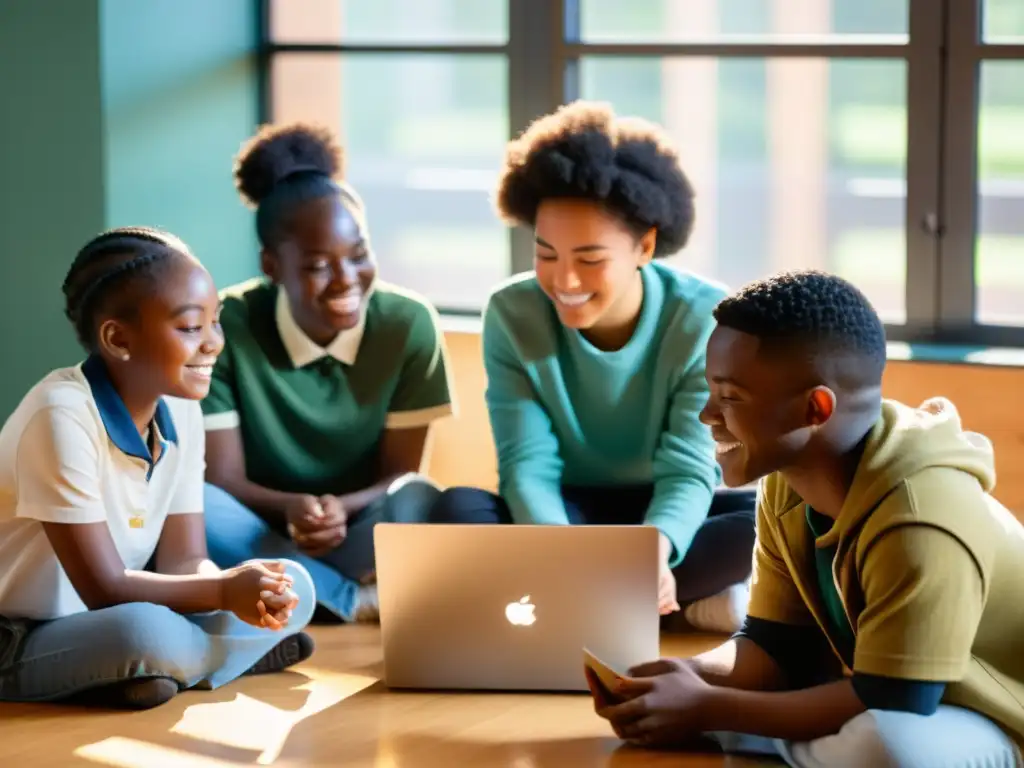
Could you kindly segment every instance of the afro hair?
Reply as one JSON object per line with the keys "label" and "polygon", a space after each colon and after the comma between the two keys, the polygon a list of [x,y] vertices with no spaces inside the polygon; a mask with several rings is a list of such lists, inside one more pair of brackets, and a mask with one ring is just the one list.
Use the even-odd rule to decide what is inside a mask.
{"label": "afro hair", "polygon": [[656,228],[655,257],[670,256],[687,244],[694,220],[693,188],[680,166],[678,154],[660,127],[639,118],[617,118],[608,103],[576,101],[534,121],[519,137],[508,144],[495,198],[498,215],[509,224],[534,226],[539,205],[546,199],[569,198],[592,200],[618,216],[637,234]]}
{"label": "afro hair", "polygon": [[718,325],[754,336],[777,345],[806,343],[822,354],[852,354],[871,362],[871,371],[863,371],[880,377],[886,361],[886,337],[883,323],[867,297],[851,283],[837,276],[816,270],[783,272],[748,284],[719,303],[713,313]]}
{"label": "afro hair", "polygon": [[266,125],[242,145],[233,167],[236,186],[245,202],[254,207],[258,206],[282,180],[296,173],[309,172],[339,180],[344,168],[344,153],[331,131],[323,127],[301,123],[280,125]]}

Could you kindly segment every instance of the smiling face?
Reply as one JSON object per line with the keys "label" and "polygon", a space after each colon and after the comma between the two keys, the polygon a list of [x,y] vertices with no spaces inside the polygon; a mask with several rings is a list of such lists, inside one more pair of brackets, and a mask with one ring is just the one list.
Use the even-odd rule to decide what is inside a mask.
{"label": "smiling face", "polygon": [[639,268],[651,260],[655,244],[655,230],[648,231],[639,238],[619,218],[593,202],[583,200],[553,199],[542,202],[538,209],[535,225],[535,268],[539,285],[553,303],[563,325],[580,331],[610,329],[634,323],[641,309],[643,291]]}
{"label": "smiling face", "polygon": [[108,355],[116,361],[120,358],[128,370],[124,379],[145,392],[201,401],[208,393],[214,364],[224,345],[224,338],[219,324],[220,300],[212,278],[197,260],[185,254],[172,254],[152,278],[127,289],[132,294],[126,298],[133,307],[128,316],[107,318],[100,326],[99,337]]}
{"label": "smiling face", "polygon": [[762,348],[763,341],[754,336],[719,325],[712,333],[707,346],[706,375],[710,390],[709,400],[701,413],[701,421],[710,426],[716,443],[716,457],[721,467],[725,484],[731,487],[742,486],[794,464],[809,444],[815,427],[828,419],[828,390],[814,384],[800,355],[770,354]]}
{"label": "smiling face", "polygon": [[264,272],[287,293],[291,310],[297,324],[310,339],[321,346],[326,346],[341,332],[357,326],[365,308],[376,273],[376,268],[362,223],[345,205],[338,195],[312,200],[300,206],[290,221],[289,236],[272,250],[264,251],[262,263]]}

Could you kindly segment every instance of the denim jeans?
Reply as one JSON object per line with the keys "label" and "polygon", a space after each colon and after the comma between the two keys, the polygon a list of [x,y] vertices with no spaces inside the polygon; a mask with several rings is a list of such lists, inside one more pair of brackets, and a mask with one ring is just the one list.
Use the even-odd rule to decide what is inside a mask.
{"label": "denim jeans", "polygon": [[318,603],[332,614],[345,621],[351,620],[356,606],[359,581],[375,569],[373,529],[378,522],[422,522],[441,491],[426,479],[412,473],[396,480],[386,494],[349,521],[345,540],[338,548],[317,559],[306,555],[287,537],[274,530],[258,516],[222,489],[207,483],[204,501],[207,541],[211,560],[221,567],[231,567],[246,560],[257,558],[287,558],[303,564],[315,584]]}
{"label": "denim jeans", "polygon": [[731,733],[708,734],[728,753],[780,755],[792,768],[1017,768],[1024,766],[1020,750],[1008,736],[992,722],[978,713],[954,706],[942,705],[934,715],[926,716],[894,711],[870,710],[852,719],[836,734],[804,744]]}
{"label": "denim jeans", "polygon": [[6,659],[0,669],[0,702],[37,702],[58,700],[95,687],[137,678],[164,677],[175,679],[181,688],[215,689],[239,677],[281,641],[307,627],[316,605],[313,581],[303,566],[289,561],[286,570],[292,577],[299,602],[286,628],[275,631],[246,624],[229,612],[221,611],[185,615],[152,603],[129,603],[37,623],[22,624],[26,631],[7,633],[7,638],[18,638],[17,647],[0,649],[0,658]]}
{"label": "denim jeans", "polygon": [[[728,587],[746,580],[750,576],[755,533],[756,492],[748,489],[719,489],[714,495],[709,510],[682,561],[674,570],[678,602],[683,605],[717,594]],[[563,487],[561,492],[570,524],[634,525],[642,523],[655,489],[650,484],[641,486]],[[512,518],[507,505],[500,496],[478,488],[454,487],[445,491],[431,510],[430,522],[451,524],[512,524]]]}

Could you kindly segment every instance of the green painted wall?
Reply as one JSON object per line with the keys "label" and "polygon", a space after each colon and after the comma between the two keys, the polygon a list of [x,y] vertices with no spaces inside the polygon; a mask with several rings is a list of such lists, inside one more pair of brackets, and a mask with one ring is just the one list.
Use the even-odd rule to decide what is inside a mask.
{"label": "green painted wall", "polygon": [[63,314],[62,282],[70,261],[81,244],[104,226],[103,120],[101,98],[98,0],[0,0],[0,326],[3,330],[3,370],[0,376],[0,419],[5,418],[31,385],[53,367],[74,362],[81,354]]}
{"label": "green painted wall", "polygon": [[0,419],[6,416],[33,383],[54,367],[75,363],[83,356],[62,313],[61,281],[78,247],[105,227],[133,224],[162,226],[185,238],[222,286],[250,276],[257,270],[257,250],[251,214],[240,202],[231,179],[232,156],[257,123],[256,34],[257,0],[0,0],[0,296],[0,328],[5,329],[4,370],[0,380]]}
{"label": "green painted wall", "polygon": [[144,224],[168,229],[185,240],[222,286],[253,276],[259,264],[252,212],[244,207],[234,188],[231,173],[234,153],[255,128],[258,117],[254,48],[257,30],[257,2],[248,0],[102,0],[101,34],[103,99],[105,127],[106,219],[108,226]]}

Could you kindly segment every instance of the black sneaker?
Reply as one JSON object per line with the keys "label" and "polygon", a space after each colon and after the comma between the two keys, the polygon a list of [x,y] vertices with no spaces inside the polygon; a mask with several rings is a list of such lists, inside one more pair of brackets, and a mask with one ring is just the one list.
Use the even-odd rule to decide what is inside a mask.
{"label": "black sneaker", "polygon": [[254,675],[278,672],[310,658],[315,648],[315,644],[312,638],[303,631],[286,638],[265,655],[244,674]]}
{"label": "black sneaker", "polygon": [[90,706],[125,710],[143,710],[153,708],[165,703],[174,697],[179,691],[178,683],[171,678],[156,677],[128,680],[85,691],[71,698],[70,702]]}

